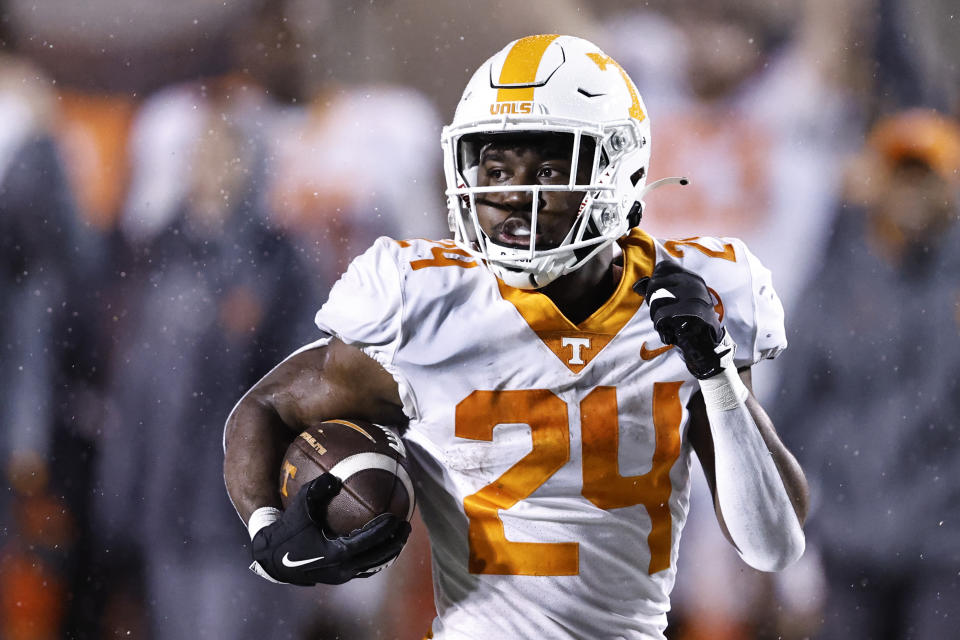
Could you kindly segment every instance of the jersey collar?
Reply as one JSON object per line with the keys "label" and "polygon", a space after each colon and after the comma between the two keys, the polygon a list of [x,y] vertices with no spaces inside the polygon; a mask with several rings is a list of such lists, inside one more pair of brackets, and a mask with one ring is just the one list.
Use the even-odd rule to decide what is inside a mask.
{"label": "jersey collar", "polygon": [[630,234],[619,239],[618,243],[623,252],[623,273],[614,293],[600,308],[578,325],[566,318],[549,297],[535,290],[524,290],[511,287],[497,279],[501,297],[513,305],[530,327],[554,354],[574,373],[579,373],[620,331],[635,314],[643,303],[643,298],[633,290],[633,284],[640,278],[651,275],[656,257],[656,248],[653,238],[639,229],[632,229]]}

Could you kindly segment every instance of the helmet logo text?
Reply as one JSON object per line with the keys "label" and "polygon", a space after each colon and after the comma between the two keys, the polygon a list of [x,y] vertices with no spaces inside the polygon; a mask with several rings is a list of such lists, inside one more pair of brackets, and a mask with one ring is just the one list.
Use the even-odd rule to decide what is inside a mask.
{"label": "helmet logo text", "polygon": [[491,115],[511,114],[529,114],[533,113],[534,102],[510,102],[494,103],[490,105],[490,111]]}

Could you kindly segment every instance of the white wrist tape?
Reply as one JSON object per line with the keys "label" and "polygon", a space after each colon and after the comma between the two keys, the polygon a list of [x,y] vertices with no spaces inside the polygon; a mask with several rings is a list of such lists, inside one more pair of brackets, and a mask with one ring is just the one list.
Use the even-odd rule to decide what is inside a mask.
{"label": "white wrist tape", "polygon": [[734,357],[736,345],[726,332],[716,350],[719,352],[728,351],[721,359],[723,370],[713,377],[699,381],[705,405],[708,410],[716,410],[725,411],[733,409],[744,403],[750,392],[742,381],[734,363]]}
{"label": "white wrist tape", "polygon": [[260,507],[251,514],[247,526],[251,541],[261,529],[271,524],[280,518],[282,511],[274,507]]}
{"label": "white wrist tape", "polygon": [[[282,513],[280,509],[273,507],[260,507],[251,514],[247,525],[249,534],[252,541],[258,531],[279,519]],[[248,568],[261,577],[273,583],[284,584],[269,575],[260,565],[258,562],[254,561]]]}

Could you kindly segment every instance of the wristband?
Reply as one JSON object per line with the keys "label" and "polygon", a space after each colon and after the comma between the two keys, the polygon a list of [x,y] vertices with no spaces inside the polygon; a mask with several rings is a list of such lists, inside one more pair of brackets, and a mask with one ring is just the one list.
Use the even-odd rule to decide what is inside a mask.
{"label": "wristband", "polygon": [[281,517],[282,511],[275,507],[260,507],[253,512],[250,517],[247,526],[251,541],[261,529],[273,523]]}
{"label": "wristband", "polygon": [[723,338],[716,348],[716,353],[723,353],[721,360],[722,371],[711,377],[699,380],[705,406],[709,410],[727,411],[736,408],[742,404],[749,395],[749,391],[740,377],[734,362],[734,357],[736,345],[726,331]]}

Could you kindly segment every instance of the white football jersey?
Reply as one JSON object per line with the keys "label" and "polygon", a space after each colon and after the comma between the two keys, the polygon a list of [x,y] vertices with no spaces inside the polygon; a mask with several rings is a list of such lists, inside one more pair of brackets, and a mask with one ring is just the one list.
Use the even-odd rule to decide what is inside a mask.
{"label": "white football jersey", "polygon": [[674,348],[662,344],[633,284],[661,260],[672,260],[701,275],[715,296],[717,312],[737,345],[737,365],[747,366],[778,353],[786,346],[782,308],[768,272],[738,239],[702,238],[661,242],[636,229],[618,242],[623,252],[623,276],[612,298],[580,325],[574,325],[541,293],[510,288],[450,241],[380,239],[353,262],[317,315],[317,326],[378,360],[396,379],[410,424],[404,436],[413,460],[421,515],[430,532],[437,617],[431,629],[433,639],[662,638],[675,574],[680,533],[688,510],[691,447],[686,436],[688,400],[699,387]]}

